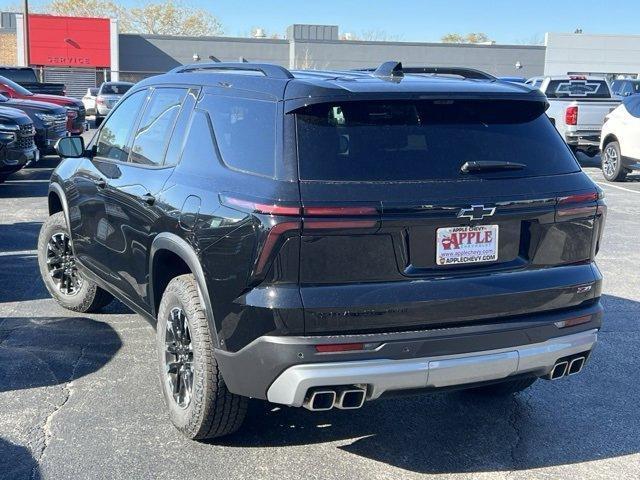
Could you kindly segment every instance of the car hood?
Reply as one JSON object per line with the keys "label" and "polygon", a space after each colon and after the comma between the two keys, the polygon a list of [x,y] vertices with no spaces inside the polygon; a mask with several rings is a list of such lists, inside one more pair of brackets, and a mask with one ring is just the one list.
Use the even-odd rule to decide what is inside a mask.
{"label": "car hood", "polygon": [[36,101],[40,101],[59,105],[67,107],[82,107],[83,105],[81,101],[69,97],[53,95],[43,94],[34,94],[31,98]]}
{"label": "car hood", "polygon": [[0,103],[0,107],[5,107],[16,108],[25,112],[30,113],[64,114],[66,115],[66,111],[63,107],[56,105],[39,101],[17,99],[13,99],[6,102]]}
{"label": "car hood", "polygon": [[20,110],[13,108],[4,107],[0,106],[0,123],[5,122],[20,125],[28,124],[32,123],[31,119],[23,112]]}

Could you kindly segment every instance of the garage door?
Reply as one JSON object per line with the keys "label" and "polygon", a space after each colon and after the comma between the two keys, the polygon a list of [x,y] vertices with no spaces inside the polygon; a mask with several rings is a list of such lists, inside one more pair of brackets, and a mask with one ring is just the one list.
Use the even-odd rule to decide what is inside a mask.
{"label": "garage door", "polygon": [[57,69],[47,68],[44,72],[44,82],[61,83],[65,84],[67,95],[74,98],[81,99],[87,91],[88,88],[96,87],[96,69],[90,69],[75,70],[69,69]]}

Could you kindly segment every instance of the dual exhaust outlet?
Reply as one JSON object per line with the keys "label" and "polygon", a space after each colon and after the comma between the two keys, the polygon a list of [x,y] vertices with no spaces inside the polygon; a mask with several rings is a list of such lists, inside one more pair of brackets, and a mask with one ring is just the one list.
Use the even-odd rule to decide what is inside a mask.
{"label": "dual exhaust outlet", "polygon": [[346,387],[321,387],[309,391],[303,405],[307,409],[311,411],[326,411],[335,408],[346,410],[358,409],[362,407],[366,398],[366,388],[355,386],[350,386]]}
{"label": "dual exhaust outlet", "polygon": [[586,357],[583,355],[582,355],[571,358],[563,359],[557,362],[547,377],[549,380],[556,380],[568,376],[574,375],[581,372],[586,361]]}

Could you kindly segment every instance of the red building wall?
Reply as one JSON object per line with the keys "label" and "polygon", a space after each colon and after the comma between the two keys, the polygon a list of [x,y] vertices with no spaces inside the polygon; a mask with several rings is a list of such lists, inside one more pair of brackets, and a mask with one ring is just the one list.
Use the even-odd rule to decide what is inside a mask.
{"label": "red building wall", "polygon": [[111,62],[110,47],[110,20],[105,18],[86,18],[31,14],[29,14],[29,57],[31,65],[81,67],[109,67]]}

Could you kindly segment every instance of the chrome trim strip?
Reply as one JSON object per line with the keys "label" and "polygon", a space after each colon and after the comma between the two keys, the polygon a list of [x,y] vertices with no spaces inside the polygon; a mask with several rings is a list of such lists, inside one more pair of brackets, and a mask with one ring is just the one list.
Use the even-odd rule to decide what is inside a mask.
{"label": "chrome trim strip", "polygon": [[398,360],[387,359],[293,365],[277,377],[268,390],[267,397],[270,402],[298,407],[302,406],[308,388],[362,384],[367,384],[367,400],[374,400],[387,391],[432,387],[437,388],[506,378],[511,375],[533,372],[539,377],[549,373],[557,361],[562,357],[592,350],[597,342],[597,329],[556,338],[540,343],[503,349],[444,356]]}

